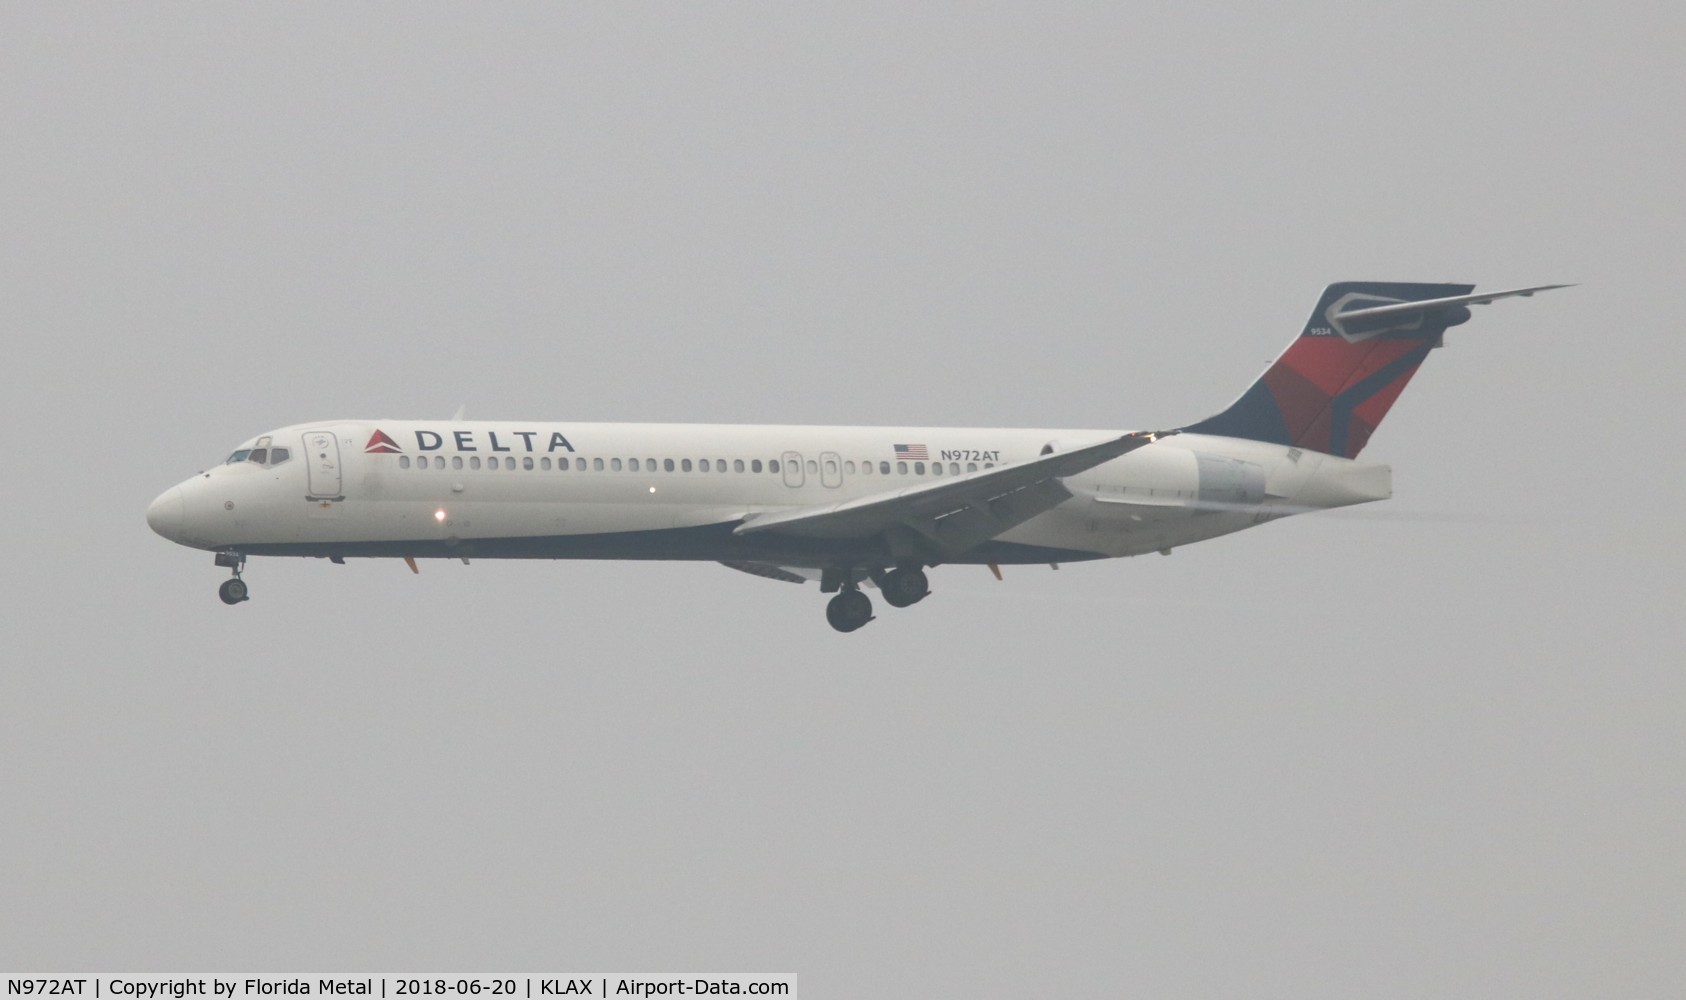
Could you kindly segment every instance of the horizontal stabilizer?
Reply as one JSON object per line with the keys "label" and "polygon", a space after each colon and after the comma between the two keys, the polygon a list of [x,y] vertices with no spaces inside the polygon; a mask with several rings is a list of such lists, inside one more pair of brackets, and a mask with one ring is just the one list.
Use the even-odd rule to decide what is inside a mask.
{"label": "horizontal stabilizer", "polygon": [[1343,322],[1362,319],[1367,320],[1407,317],[1472,305],[1487,304],[1500,299],[1512,297],[1529,297],[1538,292],[1574,286],[1569,284],[1555,284],[1480,294],[1474,294],[1395,303],[1336,312],[1329,316],[1330,320]]}

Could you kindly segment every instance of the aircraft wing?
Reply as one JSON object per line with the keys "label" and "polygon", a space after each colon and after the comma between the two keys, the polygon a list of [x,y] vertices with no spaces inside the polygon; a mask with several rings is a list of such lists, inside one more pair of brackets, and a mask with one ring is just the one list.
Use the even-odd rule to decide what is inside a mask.
{"label": "aircraft wing", "polygon": [[1138,432],[1023,462],[951,477],[842,502],[753,515],[733,531],[739,535],[772,532],[810,538],[841,539],[869,538],[880,534],[899,535],[906,547],[931,548],[950,556],[966,551],[1060,504],[1074,495],[1059,481],[1178,432]]}

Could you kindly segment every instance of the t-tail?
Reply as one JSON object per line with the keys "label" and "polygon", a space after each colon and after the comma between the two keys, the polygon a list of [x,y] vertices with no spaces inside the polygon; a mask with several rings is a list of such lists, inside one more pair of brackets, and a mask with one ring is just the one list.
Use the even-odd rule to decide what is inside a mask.
{"label": "t-tail", "polygon": [[1299,336],[1247,391],[1222,413],[1185,427],[1184,431],[1277,443],[1349,458],[1357,456],[1431,350],[1439,346],[1445,330],[1470,319],[1469,306],[1566,286],[1552,285],[1475,295],[1468,284],[1347,282],[1328,285]]}

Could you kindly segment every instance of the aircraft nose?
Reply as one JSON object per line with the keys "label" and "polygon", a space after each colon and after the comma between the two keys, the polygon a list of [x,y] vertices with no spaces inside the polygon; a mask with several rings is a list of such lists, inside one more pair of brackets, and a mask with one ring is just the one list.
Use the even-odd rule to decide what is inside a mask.
{"label": "aircraft nose", "polygon": [[156,533],[169,540],[180,543],[182,530],[184,504],[180,487],[173,487],[156,498],[148,508],[146,518],[149,525]]}

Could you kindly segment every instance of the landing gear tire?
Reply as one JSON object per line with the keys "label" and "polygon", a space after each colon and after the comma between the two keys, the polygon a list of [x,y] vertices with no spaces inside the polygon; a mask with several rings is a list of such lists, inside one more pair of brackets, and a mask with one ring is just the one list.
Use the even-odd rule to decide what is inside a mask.
{"label": "landing gear tire", "polygon": [[844,590],[831,599],[826,608],[827,619],[833,628],[840,632],[851,632],[861,627],[873,619],[871,601],[866,595],[858,590]]}
{"label": "landing gear tire", "polygon": [[892,571],[885,575],[880,583],[880,589],[888,603],[893,607],[900,608],[908,607],[929,595],[928,581],[924,572],[918,567],[910,567]]}
{"label": "landing gear tire", "polygon": [[249,599],[247,585],[240,578],[233,578],[224,582],[219,589],[219,597],[225,604],[235,605]]}

